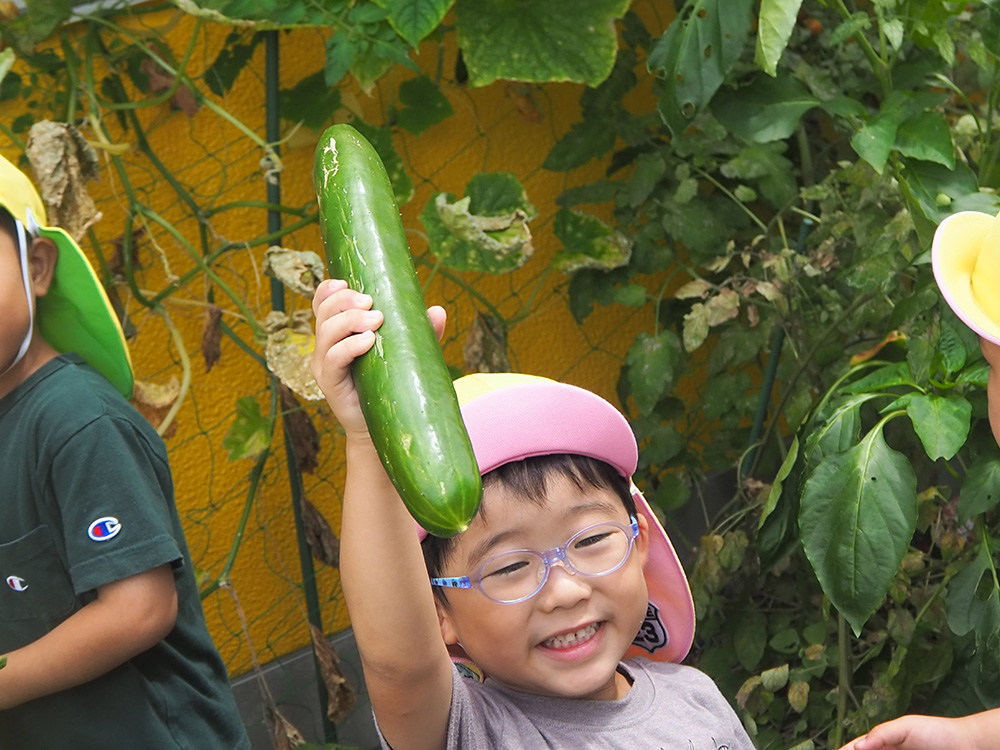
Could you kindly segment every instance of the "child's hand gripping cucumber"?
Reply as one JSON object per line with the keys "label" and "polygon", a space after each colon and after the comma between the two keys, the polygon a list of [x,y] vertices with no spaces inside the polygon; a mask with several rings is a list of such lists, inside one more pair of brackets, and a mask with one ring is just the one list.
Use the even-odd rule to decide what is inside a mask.
{"label": "child's hand gripping cucumber", "polygon": [[352,289],[368,294],[384,317],[372,348],[353,363],[352,374],[372,440],[389,477],[412,516],[432,535],[451,536],[464,530],[478,508],[482,492],[479,469],[462,419],[453,384],[426,309],[388,176],[376,150],[352,126],[341,124],[327,128],[317,147],[314,169],[323,239],[330,276],[345,279]]}

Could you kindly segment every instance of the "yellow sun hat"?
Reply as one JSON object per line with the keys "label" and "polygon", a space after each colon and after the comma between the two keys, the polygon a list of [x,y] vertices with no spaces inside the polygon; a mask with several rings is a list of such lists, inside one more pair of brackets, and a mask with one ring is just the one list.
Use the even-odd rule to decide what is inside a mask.
{"label": "yellow sun hat", "polygon": [[[29,236],[48,238],[58,249],[58,259],[51,284],[46,295],[39,299],[34,323],[45,340],[58,352],[75,352],[109,380],[116,389],[126,397],[132,396],[133,372],[128,347],[117,315],[91,265],[74,239],[62,229],[48,226],[44,204],[28,177],[6,158],[0,155],[0,207],[8,211]],[[27,248],[21,246],[23,264]]]}
{"label": "yellow sun hat", "polygon": [[936,281],[946,301],[959,318],[980,336],[1000,345],[1000,213],[996,216],[976,211],[964,211],[949,216],[941,222],[935,232],[932,244],[932,265]]}

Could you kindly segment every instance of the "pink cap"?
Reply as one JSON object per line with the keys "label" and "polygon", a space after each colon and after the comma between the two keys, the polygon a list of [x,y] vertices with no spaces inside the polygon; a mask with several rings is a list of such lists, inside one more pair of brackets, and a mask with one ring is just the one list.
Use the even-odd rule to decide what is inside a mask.
{"label": "pink cap", "polygon": [[[637,466],[638,452],[635,437],[625,417],[606,400],[587,390],[541,377],[509,373],[469,375],[454,381],[464,419],[482,475],[506,463],[536,456],[563,453],[585,455],[608,463],[629,479]],[[685,574],[667,534],[638,489],[633,484],[632,492],[638,512],[645,516],[649,526],[649,557],[645,572],[649,598],[646,620],[625,657],[643,656],[660,661],[680,662],[686,656],[692,643],[695,621],[694,606]],[[421,540],[427,534],[418,527]]]}

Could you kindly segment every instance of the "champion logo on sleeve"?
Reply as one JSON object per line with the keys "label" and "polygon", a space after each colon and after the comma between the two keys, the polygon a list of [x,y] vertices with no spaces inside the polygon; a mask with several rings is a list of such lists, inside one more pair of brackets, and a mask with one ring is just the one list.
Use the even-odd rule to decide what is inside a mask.
{"label": "champion logo on sleeve", "polygon": [[6,582],[9,588],[16,592],[24,592],[28,587],[28,583],[22,578],[15,575],[11,575],[6,578]]}
{"label": "champion logo on sleeve", "polygon": [[88,535],[90,539],[96,542],[105,542],[117,536],[123,527],[116,517],[103,517],[92,522],[88,528]]}

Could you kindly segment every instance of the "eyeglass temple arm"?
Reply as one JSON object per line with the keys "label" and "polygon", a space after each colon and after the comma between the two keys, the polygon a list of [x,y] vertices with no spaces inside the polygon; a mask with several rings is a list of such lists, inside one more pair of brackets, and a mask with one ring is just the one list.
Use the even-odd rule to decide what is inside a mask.
{"label": "eyeglass temple arm", "polygon": [[461,577],[433,578],[429,579],[432,586],[466,589],[473,588],[470,579],[466,576]]}

